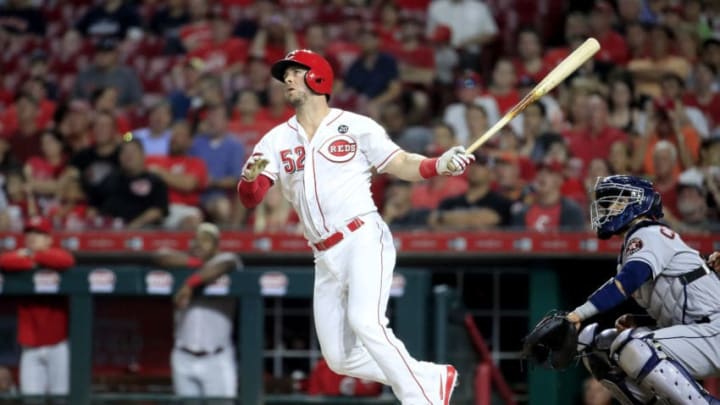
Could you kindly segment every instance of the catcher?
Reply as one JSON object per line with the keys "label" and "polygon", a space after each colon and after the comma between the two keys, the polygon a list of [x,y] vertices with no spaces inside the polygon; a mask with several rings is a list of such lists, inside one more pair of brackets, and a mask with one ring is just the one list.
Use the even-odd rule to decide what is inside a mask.
{"label": "catcher", "polygon": [[[591,222],[599,238],[606,239],[616,235],[624,239],[618,262],[618,273],[593,293],[586,302],[567,314],[557,313],[547,316],[525,339],[525,355],[541,362],[549,361],[554,368],[569,366],[577,352],[571,348],[576,341],[576,349],[582,355],[585,366],[612,391],[615,398],[624,404],[720,404],[719,400],[710,396],[696,380],[720,374],[720,279],[697,252],[689,247],[676,232],[657,221],[663,216],[660,196],[650,182],[638,177],[616,175],[597,179],[591,205]],[[597,324],[588,325],[576,336],[581,323],[597,314],[614,308],[631,295],[656,323],[656,328],[639,327],[632,316],[624,315],[617,320],[614,329],[600,331]],[[718,267],[718,252],[710,256],[709,265]]]}

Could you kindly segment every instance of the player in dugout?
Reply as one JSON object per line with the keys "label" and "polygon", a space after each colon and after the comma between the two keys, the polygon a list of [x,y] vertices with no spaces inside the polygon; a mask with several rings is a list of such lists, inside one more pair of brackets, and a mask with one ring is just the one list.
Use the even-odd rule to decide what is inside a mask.
{"label": "player in dugout", "polygon": [[[17,321],[17,339],[22,348],[20,363],[20,392],[25,395],[67,395],[69,382],[68,313],[67,298],[53,295],[42,296],[36,295],[31,297],[22,298],[18,306]],[[30,217],[24,227],[24,247],[0,254],[0,270],[4,272],[16,272],[46,269],[57,271],[64,271],[74,266],[75,260],[72,254],[64,249],[53,247],[52,225],[45,217]]]}
{"label": "player in dugout", "polygon": [[272,76],[284,84],[286,100],[295,108],[295,115],[270,131],[259,141],[244,168],[238,190],[240,200],[249,208],[257,206],[274,183],[280,186],[300,218],[305,236],[313,250],[315,261],[315,281],[313,299],[315,327],[323,356],[331,370],[337,373],[389,385],[403,404],[448,405],[457,381],[456,367],[420,361],[412,357],[389,327],[386,313],[396,254],[390,230],[379,214],[370,191],[371,171],[391,174],[403,180],[416,181],[440,175],[461,175],[474,159],[462,146],[455,146],[435,159],[407,152],[396,145],[381,126],[369,117],[330,107],[328,103],[333,87],[333,71],[327,60],[310,50],[296,50],[271,66]]}

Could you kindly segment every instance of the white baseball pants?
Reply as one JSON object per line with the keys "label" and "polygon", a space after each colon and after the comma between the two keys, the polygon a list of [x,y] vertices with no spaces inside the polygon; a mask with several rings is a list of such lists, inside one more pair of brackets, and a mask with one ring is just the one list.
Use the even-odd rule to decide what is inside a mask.
{"label": "white baseball pants", "polygon": [[20,390],[23,395],[67,395],[69,391],[69,350],[67,341],[65,340],[54,345],[34,347],[23,347],[20,362]]}
{"label": "white baseball pants", "polygon": [[[352,233],[344,229],[345,239],[326,251],[320,251],[315,254],[314,314],[316,330],[322,353],[330,368],[337,373],[379,382],[390,386],[403,405],[425,405],[437,403],[433,396],[428,374],[432,367],[411,357],[404,345],[388,327],[386,312],[396,257],[396,253],[390,231],[377,213],[361,216],[364,225]],[[435,387],[439,381],[433,380]]]}
{"label": "white baseball pants", "polygon": [[175,394],[182,396],[195,397],[235,397],[237,393],[237,373],[234,348],[225,348],[221,353],[196,356],[174,347],[171,356],[172,377]]}

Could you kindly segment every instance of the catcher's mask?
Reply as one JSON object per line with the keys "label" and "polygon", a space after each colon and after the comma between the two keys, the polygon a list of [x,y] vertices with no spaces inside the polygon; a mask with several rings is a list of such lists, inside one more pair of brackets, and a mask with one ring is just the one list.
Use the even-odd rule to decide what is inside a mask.
{"label": "catcher's mask", "polygon": [[650,181],[638,177],[622,175],[611,176],[598,178],[594,190],[595,196],[590,208],[592,226],[596,231],[599,239],[608,239],[613,235],[621,232],[636,218],[640,216],[646,216],[656,220],[663,216],[660,194],[654,188]]}

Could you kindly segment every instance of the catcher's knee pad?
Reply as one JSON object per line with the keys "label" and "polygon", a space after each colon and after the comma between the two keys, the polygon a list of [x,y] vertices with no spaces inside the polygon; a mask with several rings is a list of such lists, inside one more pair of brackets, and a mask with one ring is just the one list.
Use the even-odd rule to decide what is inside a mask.
{"label": "catcher's knee pad", "polygon": [[616,363],[620,366],[625,373],[642,387],[647,389],[660,398],[668,401],[673,404],[684,405],[705,405],[709,404],[704,392],[692,376],[678,363],[670,359],[663,353],[657,350],[652,341],[652,334],[639,332],[633,329],[628,329],[619,334],[611,346],[611,354]]}

